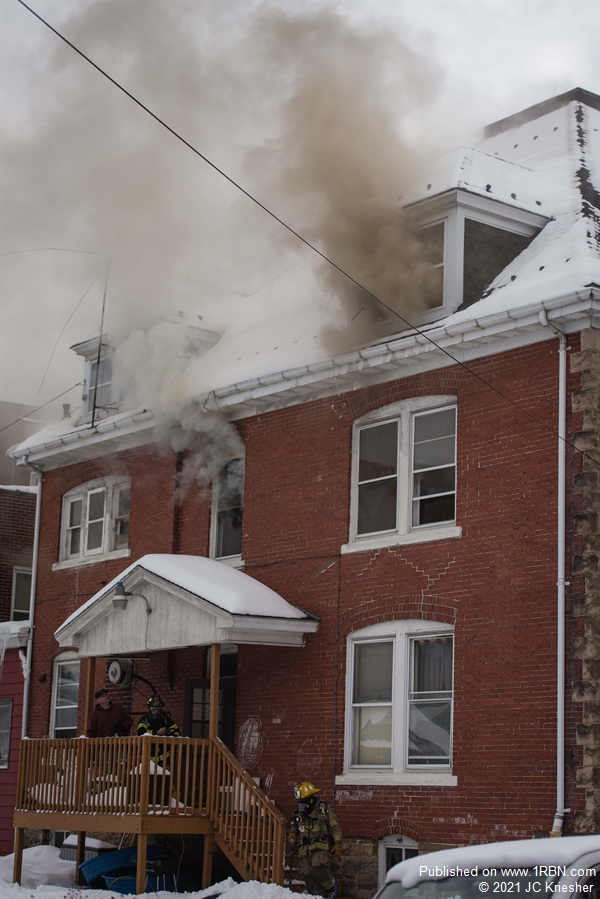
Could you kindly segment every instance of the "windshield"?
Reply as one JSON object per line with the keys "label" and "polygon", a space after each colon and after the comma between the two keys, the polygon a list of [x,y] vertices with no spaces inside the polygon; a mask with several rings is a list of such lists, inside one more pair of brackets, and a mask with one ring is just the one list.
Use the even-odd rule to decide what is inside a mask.
{"label": "windshield", "polygon": [[392,882],[384,885],[378,899],[480,899],[488,893],[489,899],[495,899],[501,894],[505,896],[523,894],[531,899],[539,895],[540,899],[545,896],[547,884],[555,878],[537,873],[535,869],[499,869],[475,867],[471,869],[446,869],[450,872],[456,871],[456,875],[437,880],[424,880],[412,887],[405,889],[400,882]]}

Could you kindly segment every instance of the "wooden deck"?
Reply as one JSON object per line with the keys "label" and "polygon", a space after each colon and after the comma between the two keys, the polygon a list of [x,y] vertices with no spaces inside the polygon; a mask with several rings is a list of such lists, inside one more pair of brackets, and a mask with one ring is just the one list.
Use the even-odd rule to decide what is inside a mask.
{"label": "wooden deck", "polygon": [[83,860],[86,831],[104,831],[137,834],[138,854],[136,889],[138,893],[145,892],[147,834],[205,834],[203,886],[211,885],[212,853],[216,845],[229,859],[244,879],[283,884],[284,845],[286,820],[219,739],[125,737],[121,738],[57,740],[26,740],[22,742],[14,820],[15,846],[14,881],[20,883],[24,828],[69,830],[78,833],[78,864]]}

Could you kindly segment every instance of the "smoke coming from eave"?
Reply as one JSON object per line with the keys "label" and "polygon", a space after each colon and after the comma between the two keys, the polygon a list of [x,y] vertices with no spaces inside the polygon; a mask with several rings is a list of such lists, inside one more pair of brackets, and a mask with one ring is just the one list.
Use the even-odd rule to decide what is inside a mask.
{"label": "smoke coming from eave", "polygon": [[[437,69],[387,29],[353,23],[332,4],[178,4],[153,0],[140,4],[99,0],[78,10],[63,28],[66,36],[186,139],[388,305],[408,318],[421,308],[429,274],[413,236],[404,228],[399,203],[435,147],[417,146],[412,134],[416,112],[432,101],[440,81]],[[174,447],[198,450],[205,395],[220,380],[237,377],[245,363],[244,352],[228,360],[227,341],[244,315],[257,325],[252,356],[263,354],[265,372],[289,367],[286,345],[277,340],[279,356],[269,357],[272,326],[281,309],[251,297],[261,285],[301,263],[312,273],[312,288],[305,293],[315,319],[315,339],[328,356],[371,340],[389,314],[305,247],[151,119],[49,32],[56,47],[47,66],[38,70],[39,95],[32,105],[28,135],[10,138],[4,150],[6,194],[4,210],[12,246],[67,246],[96,251],[112,260],[107,325],[118,338],[132,397],[154,410]],[[34,263],[31,288],[43,297],[50,282],[57,293],[98,273],[100,286],[105,261],[92,256],[66,262],[63,256]],[[221,339],[204,355],[194,352],[194,340],[163,320],[177,308]],[[100,297],[84,319],[91,331],[98,330]],[[208,454],[236,452],[221,434]],[[201,481],[210,467],[200,459],[196,467]]]}

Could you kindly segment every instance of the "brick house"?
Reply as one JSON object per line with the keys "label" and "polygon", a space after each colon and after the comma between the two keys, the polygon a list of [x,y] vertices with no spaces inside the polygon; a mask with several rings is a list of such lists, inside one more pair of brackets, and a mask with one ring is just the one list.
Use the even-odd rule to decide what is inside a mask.
{"label": "brick house", "polygon": [[27,650],[30,637],[30,603],[37,491],[36,487],[0,484],[0,795],[0,854],[11,853],[14,839],[13,819],[16,791],[20,741],[22,732],[27,668]]}
{"label": "brick house", "polygon": [[[387,867],[405,855],[443,846],[559,833],[592,833],[600,831],[600,700],[598,473],[600,441],[600,282],[598,260],[598,97],[577,89],[487,127],[481,144],[452,152],[406,202],[406,213],[428,243],[431,266],[439,271],[439,293],[414,322],[420,330],[397,331],[340,356],[223,385],[211,391],[220,415],[235,425],[244,443],[244,460],[227,460],[210,496],[193,485],[183,494],[176,488],[185,456],[156,446],[153,412],[114,406],[93,421],[92,392],[107,406],[115,399],[111,355],[98,376],[96,339],[75,348],[86,359],[86,397],[81,413],[19,445],[12,457],[43,470],[29,737],[74,736],[85,731],[85,695],[112,679],[120,700],[140,716],[148,688],[129,676],[132,670],[156,688],[188,736],[202,736],[207,725],[209,646],[221,645],[221,737],[285,815],[291,815],[294,784],[307,778],[321,787],[343,827],[342,889],[357,899],[370,895]],[[228,588],[251,595],[254,588],[240,577],[265,585],[278,596],[272,612],[223,599]],[[232,464],[243,467],[243,489],[227,486]],[[125,609],[111,603],[119,580],[130,597]]]}

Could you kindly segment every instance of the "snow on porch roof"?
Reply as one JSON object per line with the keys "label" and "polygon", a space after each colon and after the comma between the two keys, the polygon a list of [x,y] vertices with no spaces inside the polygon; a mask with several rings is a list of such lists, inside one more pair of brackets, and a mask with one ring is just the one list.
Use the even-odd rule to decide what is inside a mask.
{"label": "snow on porch roof", "polygon": [[[287,602],[282,596],[252,577],[221,562],[199,556],[160,554],[148,554],[137,560],[106,585],[71,615],[54,634],[60,645],[78,645],[83,655],[120,654],[124,651],[135,651],[141,628],[132,615],[140,615],[129,608],[127,613],[114,609],[112,600],[117,583],[123,581],[126,591],[132,594],[132,608],[140,585],[144,586],[144,591],[153,590],[151,631],[146,630],[147,645],[141,648],[152,650],[197,644],[203,642],[225,642],[278,643],[286,645],[301,645],[302,634],[317,630],[318,619]],[[212,621],[212,636],[197,623],[199,618]],[[106,652],[99,652],[94,648],[100,640],[104,641]],[[156,602],[162,596],[168,596],[169,602]],[[206,634],[207,640],[198,640],[201,634]]]}

